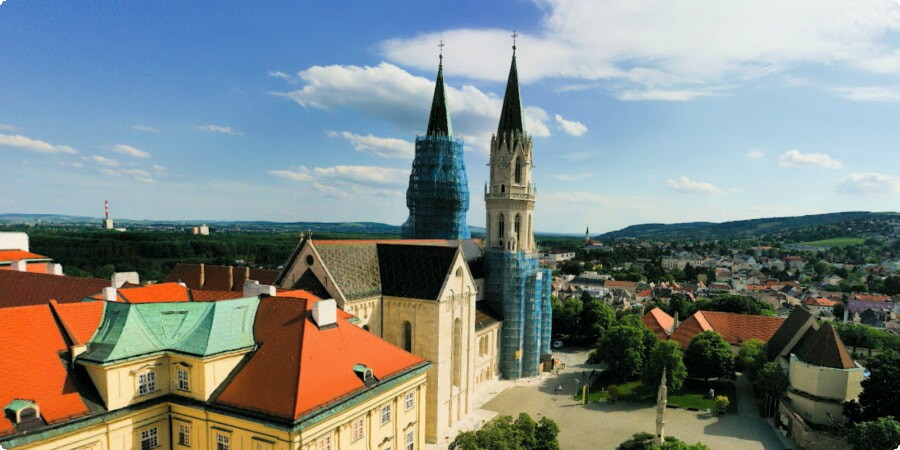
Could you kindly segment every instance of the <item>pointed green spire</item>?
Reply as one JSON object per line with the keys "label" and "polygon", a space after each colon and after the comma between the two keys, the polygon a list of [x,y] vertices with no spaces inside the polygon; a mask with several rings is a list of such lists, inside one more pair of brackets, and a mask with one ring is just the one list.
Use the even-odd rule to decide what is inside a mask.
{"label": "pointed green spire", "polygon": [[504,98],[497,135],[498,136],[512,132],[525,134],[525,128],[523,114],[523,109],[520,96],[517,71],[515,51],[515,46],[514,44],[512,61]]}
{"label": "pointed green spire", "polygon": [[452,136],[452,127],[447,106],[442,69],[442,56],[441,54],[439,68],[435,85],[434,95],[426,135],[429,136]]}

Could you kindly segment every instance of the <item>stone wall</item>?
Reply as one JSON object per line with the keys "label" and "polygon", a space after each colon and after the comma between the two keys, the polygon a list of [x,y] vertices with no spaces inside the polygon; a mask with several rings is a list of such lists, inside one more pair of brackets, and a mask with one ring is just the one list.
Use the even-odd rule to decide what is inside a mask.
{"label": "stone wall", "polygon": [[779,406],[777,419],[779,423],[779,431],[784,432],[797,446],[800,450],[816,450],[820,449],[839,450],[852,450],[847,442],[838,436],[825,432],[812,429],[808,425],[788,404],[781,402]]}

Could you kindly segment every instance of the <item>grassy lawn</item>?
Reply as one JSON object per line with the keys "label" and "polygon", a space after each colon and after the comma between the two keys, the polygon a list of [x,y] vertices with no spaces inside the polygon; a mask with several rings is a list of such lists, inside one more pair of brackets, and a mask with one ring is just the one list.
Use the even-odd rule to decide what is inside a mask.
{"label": "grassy lawn", "polygon": [[825,247],[840,247],[863,244],[866,239],[851,237],[841,237],[839,238],[834,238],[815,241],[802,242],[797,245],[803,245]]}
{"label": "grassy lawn", "polygon": [[[682,408],[691,408],[699,410],[711,409],[715,408],[713,400],[706,397],[711,386],[714,390],[716,395],[727,395],[731,402],[728,408],[728,412],[737,412],[737,402],[733,383],[716,381],[705,382],[701,380],[686,380],[680,391],[669,392],[667,405]],[[658,386],[649,387],[644,385],[638,380],[619,384],[620,392],[619,400],[644,403],[655,403]],[[608,401],[609,393],[605,388],[601,390],[596,390],[588,393],[588,400],[594,402]]]}

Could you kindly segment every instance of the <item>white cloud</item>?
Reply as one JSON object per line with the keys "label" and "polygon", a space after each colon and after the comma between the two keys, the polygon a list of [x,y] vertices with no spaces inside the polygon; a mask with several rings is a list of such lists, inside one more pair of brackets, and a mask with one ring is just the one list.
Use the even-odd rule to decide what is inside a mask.
{"label": "white cloud", "polygon": [[566,133],[572,136],[580,136],[586,133],[588,129],[584,124],[578,121],[572,121],[564,119],[561,115],[557,114],[554,117],[558,127]]}
{"label": "white cloud", "polygon": [[414,156],[415,148],[413,143],[401,139],[376,137],[371,134],[364,136],[344,131],[340,132],[330,131],[326,134],[330,137],[339,137],[349,141],[357,152],[372,154],[384,158],[389,158],[410,159]]}
{"label": "white cloud", "polygon": [[55,154],[61,153],[70,154],[76,154],[79,152],[72,147],[65,145],[55,145],[39,140],[20,135],[14,135],[0,134],[0,146],[12,147],[34,152],[38,153]]}
{"label": "white cloud", "polygon": [[20,128],[13,125],[5,124],[0,124],[0,130],[12,132],[18,131]]}
{"label": "white cloud", "polygon": [[192,127],[192,129],[209,133],[218,133],[231,135],[236,136],[241,136],[244,134],[241,132],[236,130],[231,127],[211,124],[206,124],[202,125],[196,125]]}
{"label": "white cloud", "polygon": [[623,101],[687,101],[694,98],[712,95],[711,92],[696,90],[683,90],[648,89],[644,90],[628,90],[622,91],[616,94],[616,98]]}
{"label": "white cloud", "polygon": [[403,188],[408,183],[409,171],[401,169],[397,169],[374,166],[341,166],[308,168],[303,165],[294,169],[284,170],[270,170],[268,174],[292,181],[299,182],[304,189],[332,198],[353,199],[357,201],[365,197],[388,197],[401,198],[404,192]]}
{"label": "white cloud", "polygon": [[146,132],[151,133],[156,133],[160,131],[157,128],[145,125],[139,124],[135,124],[130,126],[130,128],[136,131]]}
{"label": "white cloud", "polygon": [[556,174],[551,174],[551,178],[561,181],[565,182],[578,181],[587,179],[591,178],[594,174],[593,173],[565,174],[558,173]]}
{"label": "white cloud", "polygon": [[861,87],[838,88],[834,89],[844,98],[855,101],[867,101],[872,102],[876,101],[891,102],[895,102],[900,101],[900,89],[893,89],[876,86],[863,86]]}
{"label": "white cloud", "polygon": [[701,181],[692,180],[685,176],[680,176],[674,179],[668,179],[665,184],[671,190],[682,193],[696,193],[721,194],[723,190],[710,183]]}
{"label": "white cloud", "polygon": [[295,83],[296,79],[290,75],[284,72],[280,71],[271,71],[267,74],[272,77],[282,79],[291,83]]}
{"label": "white cloud", "polygon": [[150,153],[132,146],[123,144],[117,144],[110,147],[109,146],[109,150],[118,153],[130,156],[137,158],[148,158],[152,155]]}
{"label": "white cloud", "polygon": [[821,153],[801,153],[796,149],[792,149],[779,156],[778,162],[780,166],[791,168],[814,167],[829,169],[840,169],[843,164],[839,161],[834,159],[829,155]]}
{"label": "white cloud", "polygon": [[900,194],[900,178],[893,176],[884,174],[869,172],[871,173],[851,173],[840,182],[837,189],[841,193],[857,195]]}
{"label": "white cloud", "polygon": [[[595,2],[576,0],[536,0],[544,15],[538,30],[520,35],[518,42],[518,64],[521,81],[528,82],[546,78],[566,79],[571,85],[590,86],[576,81],[612,80],[622,100],[685,100],[708,94],[702,89],[716,84],[738,82],[785,73],[799,65],[844,66],[874,73],[900,74],[900,52],[891,39],[900,29],[900,6],[895,2],[883,0],[859,0],[850,2],[838,0],[759,0],[737,4],[715,0],[699,0],[691,2],[614,0]],[[405,38],[391,39],[380,43],[381,52],[391,61],[420,69],[431,69],[434,64],[434,43],[441,39],[449,42],[444,59],[449,72],[476,79],[504,80],[509,66],[510,50],[509,30],[463,28],[438,30]]]}
{"label": "white cloud", "polygon": [[168,169],[164,166],[160,165],[154,165],[152,166],[155,172],[164,172]]}
{"label": "white cloud", "polygon": [[752,149],[747,152],[747,157],[753,159],[760,159],[764,157],[765,157],[765,153],[762,151],[758,149]]}
{"label": "white cloud", "polygon": [[[288,92],[274,93],[293,100],[303,107],[330,110],[347,107],[359,110],[367,116],[387,121],[405,132],[424,132],[434,88],[433,81],[410,73],[392,64],[382,63],[377,66],[313,66],[297,74],[304,84],[300,89]],[[467,141],[467,148],[478,148],[486,152],[491,135],[496,129],[503,100],[494,93],[486,93],[468,84],[458,88],[446,85],[446,93],[454,130],[458,136]],[[545,137],[551,134],[548,124],[549,114],[544,109],[529,105],[525,109],[526,128],[533,137]]]}
{"label": "white cloud", "polygon": [[92,155],[89,159],[101,165],[111,167],[115,167],[119,166],[119,162],[117,160],[97,155]]}

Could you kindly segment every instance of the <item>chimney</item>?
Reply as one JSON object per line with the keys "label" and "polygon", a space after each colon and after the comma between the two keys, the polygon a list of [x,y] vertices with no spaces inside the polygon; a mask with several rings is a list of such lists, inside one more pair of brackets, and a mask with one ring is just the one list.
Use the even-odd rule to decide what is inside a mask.
{"label": "chimney", "polygon": [[243,297],[252,297],[261,295],[276,296],[276,290],[275,286],[267,285],[261,285],[258,281],[254,280],[246,280],[243,285]]}
{"label": "chimney", "polygon": [[104,287],[102,293],[102,297],[104,301],[111,302],[117,302],[118,300],[117,292],[117,288],[113,287]]}
{"label": "chimney", "polygon": [[47,263],[47,272],[48,274],[61,276],[64,275],[63,269],[61,264],[55,263]]}
{"label": "chimney", "polygon": [[127,282],[137,285],[141,284],[140,283],[140,278],[138,272],[117,272],[113,274],[111,279],[112,283],[112,287],[120,288]]}
{"label": "chimney", "polygon": [[312,304],[312,311],[313,319],[320,330],[329,328],[336,327],[336,301],[333,299],[323,299]]}
{"label": "chimney", "polygon": [[674,317],[674,321],[672,331],[673,332],[678,328],[679,324],[679,316],[677,311],[675,311]]}
{"label": "chimney", "polygon": [[205,267],[203,263],[199,264],[199,284],[198,289],[203,289],[203,288],[205,284]]}
{"label": "chimney", "polygon": [[16,271],[23,272],[27,272],[27,261],[25,260],[16,260],[11,262],[11,270]]}
{"label": "chimney", "polygon": [[234,289],[233,280],[234,282],[233,275],[233,266],[227,266],[227,278],[229,289],[228,288],[229,291]]}

